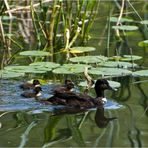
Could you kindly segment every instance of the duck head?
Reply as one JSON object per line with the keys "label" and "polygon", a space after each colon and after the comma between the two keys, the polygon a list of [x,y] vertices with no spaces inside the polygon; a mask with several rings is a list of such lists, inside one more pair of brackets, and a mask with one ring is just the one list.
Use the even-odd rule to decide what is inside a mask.
{"label": "duck head", "polygon": [[33,84],[34,86],[39,85],[40,85],[40,84],[39,80],[35,79],[34,81],[33,79]]}
{"label": "duck head", "polygon": [[110,90],[114,90],[109,84],[107,80],[105,79],[98,79],[95,84],[95,92],[96,90],[97,97],[104,97],[104,90],[109,89]]}
{"label": "duck head", "polygon": [[66,79],[65,81],[65,85],[68,90],[71,91],[74,87],[74,83],[70,80]]}

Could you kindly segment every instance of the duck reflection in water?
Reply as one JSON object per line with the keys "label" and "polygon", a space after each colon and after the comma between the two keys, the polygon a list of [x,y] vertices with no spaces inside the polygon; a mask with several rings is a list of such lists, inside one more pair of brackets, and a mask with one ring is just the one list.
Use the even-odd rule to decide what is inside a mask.
{"label": "duck reflection in water", "polygon": [[105,128],[108,124],[109,122],[115,119],[117,119],[117,117],[110,117],[112,118],[105,117],[104,112],[104,107],[103,106],[99,106],[101,107],[97,108],[95,116],[95,121],[98,127],[101,128]]}

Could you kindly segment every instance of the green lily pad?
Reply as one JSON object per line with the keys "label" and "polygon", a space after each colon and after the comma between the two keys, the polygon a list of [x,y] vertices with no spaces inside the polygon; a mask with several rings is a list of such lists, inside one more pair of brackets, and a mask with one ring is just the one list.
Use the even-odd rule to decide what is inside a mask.
{"label": "green lily pad", "polygon": [[139,23],[143,24],[148,25],[148,20],[139,21],[141,22]]}
{"label": "green lily pad", "polygon": [[[119,82],[113,81],[108,80],[110,86],[114,88],[119,88],[121,85]],[[78,85],[82,87],[86,87],[87,85],[87,81],[82,81],[84,82],[80,82]],[[95,85],[91,86],[94,87],[94,86]]]}
{"label": "green lily pad", "polygon": [[80,57],[76,57],[70,58],[71,63],[72,62],[77,62],[80,63],[78,62],[83,63],[98,63],[103,61],[107,61],[108,58],[103,56],[78,56]]}
{"label": "green lily pad", "polygon": [[[133,22],[133,20],[131,19],[125,18],[121,18],[120,21],[121,23],[126,22]],[[113,22],[117,22],[118,20],[118,18],[116,17],[110,17],[110,21]]]}
{"label": "green lily pad", "polygon": [[60,67],[53,70],[52,72],[58,74],[72,74],[83,73],[85,68],[85,67],[89,67],[87,68],[92,67],[90,65],[80,64],[65,64]]}
{"label": "green lily pad", "polygon": [[103,76],[123,76],[132,74],[132,72],[126,69],[116,68],[110,68],[98,67],[96,68],[92,68],[89,70],[88,71],[89,74],[91,74]]}
{"label": "green lily pad", "polygon": [[114,56],[109,58],[110,60],[121,61],[133,61],[142,59],[142,57],[141,56],[133,55],[123,55],[123,57],[119,56]]}
{"label": "green lily pad", "polygon": [[119,60],[124,61],[134,61],[132,60],[136,61],[134,60],[139,60],[143,58],[141,56],[133,55],[125,55]]}
{"label": "green lily pad", "polygon": [[96,48],[94,47],[74,47],[70,49],[70,52],[73,53],[79,53],[90,52],[96,50]]}
{"label": "green lily pad", "polygon": [[140,42],[139,41],[138,46],[143,47],[148,47],[148,40],[145,40]]}
{"label": "green lily pad", "polygon": [[60,64],[52,62],[37,62],[29,64],[32,66],[40,67],[51,68],[49,69],[55,68],[60,66]]}
{"label": "green lily pad", "polygon": [[3,69],[10,71],[9,72],[24,73],[46,73],[47,71],[51,71],[51,68],[44,67],[33,65],[29,65],[31,66],[8,66]]}
{"label": "green lily pad", "polygon": [[0,70],[0,77],[5,78],[15,78],[20,77],[25,75],[25,73],[19,72],[14,72],[7,70]]}
{"label": "green lily pad", "polygon": [[123,68],[127,68],[138,67],[138,65],[134,63],[125,62],[113,61],[107,61],[109,62],[103,62],[98,64],[101,66],[108,67],[112,67]]}
{"label": "green lily pad", "polygon": [[113,29],[116,29],[129,31],[138,30],[138,27],[136,26],[132,26],[124,25],[122,26],[112,26]]}
{"label": "green lily pad", "polygon": [[27,56],[40,56],[38,57],[45,56],[49,56],[49,52],[40,51],[32,50],[30,51],[26,51],[20,52],[20,55]]}
{"label": "green lily pad", "polygon": [[134,76],[143,76],[147,77],[148,75],[148,70],[142,70],[134,72],[131,74]]}

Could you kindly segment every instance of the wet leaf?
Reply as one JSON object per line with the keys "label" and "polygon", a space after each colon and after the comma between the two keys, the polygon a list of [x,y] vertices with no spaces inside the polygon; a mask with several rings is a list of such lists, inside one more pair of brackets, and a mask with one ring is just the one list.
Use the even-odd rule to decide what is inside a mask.
{"label": "wet leaf", "polygon": [[138,30],[138,27],[137,26],[133,26],[123,25],[121,26],[112,26],[113,29],[116,29],[129,31]]}
{"label": "wet leaf", "polygon": [[[113,81],[108,80],[110,86],[114,88],[119,88],[121,85],[119,82]],[[87,81],[82,81],[84,82],[81,82],[77,85],[84,87],[88,86],[87,85]],[[93,86],[94,88],[94,85]]]}
{"label": "wet leaf", "polygon": [[60,64],[52,62],[37,62],[29,64],[32,66],[40,67],[51,68],[49,69],[55,68],[60,66]]}
{"label": "wet leaf", "polygon": [[132,72],[126,69],[116,68],[108,68],[99,67],[95,68],[91,68],[88,72],[90,74],[99,75],[102,76],[100,75],[107,76],[123,76],[132,74]]}
{"label": "wet leaf", "polygon": [[80,63],[78,62],[83,63],[98,63],[104,61],[105,61],[109,58],[102,56],[78,56],[80,57],[76,57],[70,58],[71,63],[72,62],[77,62]]}
{"label": "wet leaf", "polygon": [[148,47],[148,40],[145,40],[140,42],[139,41],[138,46],[143,47]]}
{"label": "wet leaf", "polygon": [[[125,18],[121,18],[120,21],[121,23],[126,22],[133,22],[133,20],[131,19]],[[113,22],[117,22],[118,20],[118,18],[116,17],[110,17],[110,21]]]}
{"label": "wet leaf", "polygon": [[38,57],[45,56],[49,56],[49,52],[39,51],[33,50],[31,51],[26,51],[20,52],[20,55],[27,56],[40,56]]}
{"label": "wet leaf", "polygon": [[134,61],[132,60],[136,61],[134,60],[139,60],[143,58],[141,56],[133,55],[123,55],[123,57],[119,56],[114,56],[109,58],[110,60],[121,61]]}
{"label": "wet leaf", "polygon": [[73,53],[79,53],[90,52],[96,50],[96,48],[94,47],[74,47],[70,49],[70,52]]}
{"label": "wet leaf", "polygon": [[148,76],[148,70],[142,70],[134,72],[131,74],[134,76]]}
{"label": "wet leaf", "polygon": [[80,64],[65,64],[60,67],[53,70],[53,73],[60,74],[73,74],[80,73],[84,72],[85,67],[92,67],[90,65]]}
{"label": "wet leaf", "polygon": [[107,67],[111,67],[124,68],[128,68],[137,67],[138,65],[134,63],[125,62],[115,61],[107,61],[109,62],[103,62],[98,64],[101,66]]}
{"label": "wet leaf", "polygon": [[148,25],[148,20],[139,21],[141,22],[139,23],[143,24]]}
{"label": "wet leaf", "polygon": [[25,73],[19,72],[15,72],[7,70],[0,70],[0,77],[5,78],[15,78],[20,77],[25,75]]}

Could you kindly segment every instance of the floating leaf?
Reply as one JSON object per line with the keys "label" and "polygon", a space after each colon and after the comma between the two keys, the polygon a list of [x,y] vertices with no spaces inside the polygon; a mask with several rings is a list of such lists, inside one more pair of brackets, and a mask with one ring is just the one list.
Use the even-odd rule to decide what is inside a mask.
{"label": "floating leaf", "polygon": [[[119,88],[121,85],[119,82],[113,81],[108,80],[110,86],[114,88]],[[87,81],[82,81],[84,82],[81,82],[77,85],[84,87],[88,86],[87,85]],[[93,86],[94,88],[94,85]]]}
{"label": "floating leaf", "polygon": [[148,70],[141,70],[139,71],[133,72],[133,76],[148,76]]}
{"label": "floating leaf", "polygon": [[122,61],[134,61],[132,60],[136,61],[134,60],[139,60],[143,58],[141,56],[133,55],[124,55],[123,58],[119,59]]}
{"label": "floating leaf", "polygon": [[51,71],[51,68],[49,68],[38,66],[34,65],[36,66],[33,65],[29,65],[31,66],[8,66],[3,69],[7,70],[11,72],[22,73],[46,73],[47,71]]}
{"label": "floating leaf", "polygon": [[121,26],[112,26],[113,29],[116,29],[129,31],[138,30],[138,27],[137,26],[133,26],[123,25]]}
{"label": "floating leaf", "polygon": [[79,53],[90,52],[96,50],[96,48],[94,47],[74,47],[70,49],[70,52],[73,53]]}
{"label": "floating leaf", "polygon": [[90,74],[98,75],[109,76],[121,76],[130,75],[132,72],[126,69],[116,68],[108,68],[99,67],[95,68],[91,68],[88,72]]}
{"label": "floating leaf", "polygon": [[107,67],[111,67],[124,68],[128,68],[137,67],[138,65],[134,63],[125,62],[113,61],[107,61],[109,62],[105,62],[99,63],[99,65]]}
{"label": "floating leaf", "polygon": [[139,21],[141,22],[139,23],[143,24],[148,25],[148,20]]}
{"label": "floating leaf", "polygon": [[5,78],[16,78],[22,76],[26,75],[24,74],[26,73],[18,72],[14,72],[7,70],[0,70],[0,77]]}
{"label": "floating leaf", "polygon": [[32,50],[30,51],[26,51],[20,52],[20,55],[27,56],[49,56],[49,52],[40,51]]}
{"label": "floating leaf", "polygon": [[148,40],[145,40],[140,42],[139,41],[138,46],[143,47],[148,47]]}
{"label": "floating leaf", "polygon": [[29,65],[34,66],[40,67],[51,68],[49,69],[55,68],[60,66],[60,64],[52,62],[34,62],[36,63],[32,63]]}
{"label": "floating leaf", "polygon": [[53,70],[53,73],[60,74],[71,74],[80,73],[84,72],[85,67],[92,67],[90,65],[80,64],[65,64],[60,67]]}
{"label": "floating leaf", "polygon": [[80,63],[78,62],[83,63],[98,63],[104,61],[105,61],[109,58],[102,56],[78,56],[80,57],[76,57],[70,58],[71,63],[72,62],[77,62]]}
{"label": "floating leaf", "polygon": [[132,60],[136,61],[134,60],[139,60],[143,57],[135,55],[134,55],[123,55],[123,57],[119,56],[114,56],[109,58],[110,60],[121,61],[134,61]]}
{"label": "floating leaf", "polygon": [[[133,20],[131,19],[125,18],[121,18],[120,21],[121,23],[126,22],[133,22]],[[116,17],[110,17],[110,21],[113,22],[117,22],[118,20],[118,18]]]}

